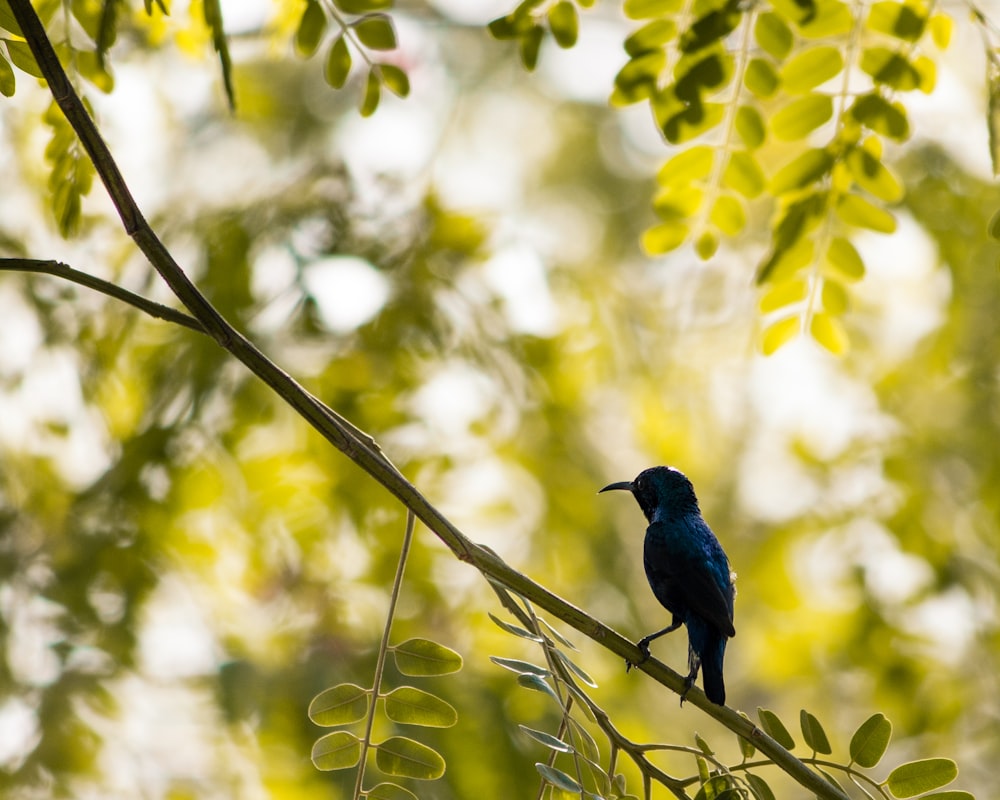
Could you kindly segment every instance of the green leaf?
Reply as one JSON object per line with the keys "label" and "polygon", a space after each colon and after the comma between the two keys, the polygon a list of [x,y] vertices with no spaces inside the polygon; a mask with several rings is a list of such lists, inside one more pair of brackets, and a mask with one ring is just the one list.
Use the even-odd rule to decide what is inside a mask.
{"label": "green leaf", "polygon": [[917,72],[919,77],[919,82],[918,89],[926,94],[931,94],[936,87],[937,79],[937,67],[934,61],[926,56],[918,56],[913,65]]}
{"label": "green leaf", "polygon": [[827,176],[834,165],[834,156],[822,147],[806,151],[777,172],[771,180],[771,191],[775,194],[780,194],[804,188]]}
{"label": "green leaf", "polygon": [[[736,736],[744,762],[745,761],[753,757],[756,752],[756,748],[748,738],[738,735]],[[749,721],[749,718],[740,711],[741,716],[742,716]]]}
{"label": "green leaf", "polygon": [[700,54],[696,57],[684,57],[675,65],[674,74],[676,81],[672,88],[673,94],[686,104],[699,104],[702,98],[722,89],[731,81],[733,70],[732,57],[723,52],[711,52],[706,55]]}
{"label": "green leaf", "polygon": [[16,82],[14,70],[1,52],[0,55],[0,92],[6,97],[12,97],[15,92],[15,86]]}
{"label": "green leaf", "polygon": [[958,769],[955,761],[945,758],[931,758],[903,764],[892,770],[887,778],[888,788],[896,798],[907,798],[933,790],[946,785],[957,777]]}
{"label": "green leaf", "polygon": [[892,727],[891,723],[882,713],[876,713],[863,723],[852,736],[849,749],[852,762],[864,768],[871,768],[877,765],[886,751],[891,737]]}
{"label": "green leaf", "polygon": [[817,46],[799,52],[785,63],[781,71],[781,80],[786,91],[793,93],[803,93],[811,90],[838,75],[844,69],[844,61],[840,48],[832,46]]}
{"label": "green leaf", "polygon": [[800,322],[797,316],[782,319],[772,324],[764,330],[762,337],[761,348],[764,355],[771,355],[798,335],[800,328]]}
{"label": "green leaf", "polygon": [[663,222],[643,232],[640,243],[648,255],[661,255],[671,251],[683,244],[687,237],[689,232],[687,225],[679,222]]}
{"label": "green leaf", "polygon": [[598,685],[590,675],[573,661],[564,653],[557,649],[553,651],[571,673],[572,672],[582,682],[586,685],[592,688],[597,688]]}
{"label": "green leaf", "polygon": [[804,280],[797,277],[792,279],[775,283],[762,297],[759,303],[761,313],[769,313],[804,300],[808,293],[808,283]]}
{"label": "green leaf", "polygon": [[877,198],[888,203],[895,203],[902,199],[904,192],[902,185],[881,161],[865,149],[858,147],[850,150],[846,158],[846,164],[851,175],[858,186]]}
{"label": "green leaf", "polygon": [[936,792],[922,796],[921,800],[975,800],[975,798],[970,792],[959,790],[950,790],[942,792]]}
{"label": "green leaf", "polygon": [[750,199],[759,196],[766,186],[766,178],[757,161],[751,153],[742,151],[737,151],[730,154],[729,161],[723,173],[723,184]]}
{"label": "green leaf", "polygon": [[443,776],[445,769],[445,762],[439,753],[427,746],[406,737],[393,736],[376,746],[376,764],[382,772],[397,777],[407,777],[419,780],[433,780]]}
{"label": "green leaf", "polygon": [[366,792],[368,800],[417,800],[417,796],[403,787],[390,782],[382,782],[373,787]]}
{"label": "green leaf", "polygon": [[734,237],[743,230],[746,224],[746,216],[743,203],[729,195],[720,195],[713,206],[710,215],[710,220],[724,235]]}
{"label": "green leaf", "polygon": [[923,10],[908,3],[893,2],[889,0],[884,0],[873,4],[870,9],[866,25],[870,30],[886,34],[905,41],[915,43],[922,37],[927,23],[927,18]]}
{"label": "green leaf", "polygon": [[433,676],[449,674],[459,671],[463,664],[462,656],[452,649],[433,641],[423,638],[411,638],[391,648],[397,669],[406,676]]}
{"label": "green leaf", "polygon": [[1000,210],[999,210],[993,214],[988,225],[988,235],[995,240],[1000,240]]}
{"label": "green leaf", "polygon": [[7,0],[0,0],[0,27],[7,31],[23,38],[23,33],[11,9]]}
{"label": "green leaf", "polygon": [[352,683],[345,683],[327,689],[315,696],[309,705],[308,716],[317,725],[329,727],[354,722],[364,718],[369,709],[369,691]]}
{"label": "green leaf", "polygon": [[379,104],[381,97],[381,84],[374,69],[370,69],[367,77],[365,89],[360,108],[360,112],[363,117],[368,117],[375,113]]}
{"label": "green leaf", "polygon": [[583,790],[579,783],[564,772],[560,770],[542,763],[535,763],[536,769],[546,782],[561,790],[575,794],[580,794]]}
{"label": "green leaf", "polygon": [[386,716],[393,721],[404,724],[443,728],[452,726],[457,722],[458,716],[456,710],[450,704],[434,695],[413,687],[405,686],[394,689],[384,696]]}
{"label": "green leaf", "polygon": [[349,768],[355,766],[360,761],[361,747],[361,742],[355,735],[345,731],[338,731],[326,735],[317,740],[313,746],[311,754],[311,759],[317,770],[328,771]]}
{"label": "green leaf", "polygon": [[632,58],[623,66],[614,79],[616,88],[628,97],[639,99],[644,96],[649,96],[655,88],[659,74],[666,62],[666,53],[662,50],[655,50]]}
{"label": "green leaf", "polygon": [[551,673],[549,669],[522,660],[490,656],[490,661],[504,668],[520,674],[530,674],[545,678],[550,677]]}
{"label": "green leaf", "polygon": [[856,281],[864,276],[865,268],[863,261],[852,243],[844,237],[835,237],[831,242],[826,254],[826,259],[831,268],[847,281]]}
{"label": "green leaf", "polygon": [[719,238],[714,232],[706,230],[701,233],[695,243],[695,253],[703,260],[709,260],[716,252],[719,245]]}
{"label": "green leaf", "polygon": [[564,48],[571,48],[577,41],[579,26],[578,14],[574,4],[568,0],[561,0],[550,7],[548,13],[548,19],[549,27],[558,46]]}
{"label": "green leaf", "polygon": [[546,629],[557,642],[572,650],[577,651],[576,646],[568,639],[559,632],[554,626],[547,622],[544,618],[538,617],[537,620]]}
{"label": "green leaf", "polygon": [[894,216],[884,209],[878,207],[856,194],[850,194],[842,197],[836,207],[836,212],[839,218],[846,224],[871,230],[882,233],[893,233],[896,228],[896,222]]}
{"label": "green leaf", "polygon": [[228,46],[228,41],[224,28],[222,12],[218,0],[203,0],[203,17],[212,34],[213,47],[218,55],[227,99],[231,110],[236,109],[235,91],[232,78],[232,64]]}
{"label": "green leaf", "polygon": [[544,36],[544,31],[542,27],[536,25],[523,33],[520,37],[520,46],[519,50],[522,64],[527,71],[532,71],[536,68],[541,46]]}
{"label": "green leaf", "polygon": [[677,24],[671,19],[655,19],[638,29],[625,40],[624,47],[627,53],[633,57],[662,48],[677,37]]}
{"label": "green leaf", "polygon": [[26,42],[4,38],[3,40],[6,45],[8,55],[11,63],[19,69],[35,78],[42,78],[44,77],[34,58],[29,47]]}
{"label": "green leaf", "polygon": [[321,40],[327,24],[327,17],[317,0],[308,0],[297,29],[294,40],[297,52],[304,57],[311,57],[315,52]]}
{"label": "green leaf", "polygon": [[696,185],[674,185],[666,188],[655,196],[653,200],[653,208],[661,218],[668,221],[688,219],[699,212],[705,192]]}
{"label": "green leaf", "polygon": [[833,113],[832,99],[828,95],[811,94],[791,101],[775,113],[771,121],[771,128],[776,138],[787,141],[793,141],[805,138],[810,133],[830,120]]}
{"label": "green leaf", "polygon": [[754,37],[762,49],[779,61],[783,61],[793,47],[794,38],[791,29],[780,15],[772,11],[768,11],[759,15],[754,26]]}
{"label": "green leaf", "polygon": [[625,0],[623,9],[626,16],[631,19],[643,19],[664,16],[681,10],[683,0]]}
{"label": "green leaf", "polygon": [[757,711],[762,727],[767,734],[784,747],[789,750],[794,748],[795,742],[777,715],[769,710],[758,707]]}
{"label": "green leaf", "polygon": [[950,42],[954,26],[954,20],[947,14],[939,13],[931,17],[929,24],[932,40],[938,48],[943,50],[947,48]]}
{"label": "green leaf", "polygon": [[562,740],[548,733],[530,728],[522,724],[518,727],[526,734],[547,747],[558,752],[569,753],[574,752],[574,748]]}
{"label": "green leaf", "polygon": [[369,14],[355,21],[352,26],[358,38],[366,47],[376,50],[390,50],[395,48],[397,44],[396,34],[391,18],[385,14]]}
{"label": "green leaf", "polygon": [[[838,356],[844,355],[849,347],[849,339],[839,319],[828,313],[822,312],[814,314],[810,322],[810,333],[815,340],[832,354]],[[819,752],[830,752],[828,742],[826,751],[815,749]]]}
{"label": "green leaf", "polygon": [[696,732],[694,735],[696,745],[705,756],[713,756],[714,752],[708,743]]}
{"label": "green leaf", "polygon": [[751,92],[761,98],[768,98],[774,95],[780,84],[780,77],[770,62],[760,58],[752,58],[744,72],[744,83]]}
{"label": "green leaf", "polygon": [[756,775],[751,773],[746,774],[747,781],[750,785],[751,790],[757,800],[776,800],[774,793],[763,779]]}
{"label": "green leaf", "polygon": [[488,613],[489,618],[499,627],[506,632],[519,637],[538,643],[543,643],[543,638],[520,627],[501,620],[491,613]]}
{"label": "green leaf", "polygon": [[[875,132],[897,141],[905,141],[909,136],[909,125],[905,109],[900,103],[888,101],[877,93],[871,93],[857,98],[850,108],[850,114],[860,123]],[[991,86],[991,109],[992,111],[993,90]]]}
{"label": "green leaf", "polygon": [[348,45],[343,35],[339,35],[334,41],[327,56],[324,72],[324,77],[327,83],[334,88],[339,89],[343,87],[348,77],[352,63],[352,59]]}
{"label": "green leaf", "polygon": [[737,111],[735,122],[735,129],[746,147],[751,150],[758,148],[764,143],[766,132],[764,120],[755,107],[743,104]]}
{"label": "green leaf", "polygon": [[887,85],[898,91],[910,91],[919,87],[921,82],[920,74],[907,58],[897,52],[885,47],[872,47],[864,49],[860,62],[861,69],[868,74],[878,83]]}
{"label": "green leaf", "polygon": [[547,681],[537,674],[520,673],[517,678],[518,684],[526,688],[543,693],[547,694],[558,703],[560,702],[559,696]]}

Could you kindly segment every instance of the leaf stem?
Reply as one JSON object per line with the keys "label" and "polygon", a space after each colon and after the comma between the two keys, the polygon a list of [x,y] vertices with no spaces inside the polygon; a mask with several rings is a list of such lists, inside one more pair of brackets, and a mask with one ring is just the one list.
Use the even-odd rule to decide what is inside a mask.
{"label": "leaf stem", "polygon": [[391,592],[389,606],[375,666],[371,696],[362,744],[359,766],[354,791],[354,800],[359,800],[361,796],[368,752],[371,746],[371,739],[377,703],[379,699],[382,679],[393,619],[402,583],[405,567],[412,542],[415,519],[413,512],[408,510],[405,530],[399,558]]}

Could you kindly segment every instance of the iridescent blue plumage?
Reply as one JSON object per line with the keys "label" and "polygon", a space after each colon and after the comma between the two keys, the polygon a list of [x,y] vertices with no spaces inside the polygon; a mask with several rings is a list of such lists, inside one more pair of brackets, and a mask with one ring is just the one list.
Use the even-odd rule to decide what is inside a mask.
{"label": "iridescent blue plumage", "polygon": [[735,590],[728,560],[719,542],[701,515],[692,484],[680,471],[669,467],[653,467],[642,472],[634,481],[611,484],[600,491],[619,489],[631,491],[649,523],[644,542],[644,565],[647,578],[655,597],[672,615],[671,625],[640,640],[638,646],[647,658],[650,641],[684,624],[688,629],[689,649],[689,672],[686,684],[691,687],[701,667],[706,696],[719,705],[725,702],[723,663],[727,639],[735,635],[733,623]]}

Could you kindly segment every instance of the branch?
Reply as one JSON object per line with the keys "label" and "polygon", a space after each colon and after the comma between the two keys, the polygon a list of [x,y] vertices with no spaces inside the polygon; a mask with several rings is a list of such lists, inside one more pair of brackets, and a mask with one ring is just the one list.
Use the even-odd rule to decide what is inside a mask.
{"label": "branch", "polygon": [[[317,399],[233,328],[188,278],[143,217],[108,148],[63,69],[30,0],[9,0],[10,6],[54,98],[82,142],[110,196],[125,229],[171,289],[210,336],[260,378],[332,444],[389,491],[463,561],[472,565],[488,578],[501,583],[619,656],[637,664],[643,655],[629,640],[509,566],[493,552],[472,542],[444,517],[399,471],[382,452],[375,440]],[[848,800],[846,795],[808,767],[750,721],[730,708],[711,704],[700,689],[692,688],[686,697],[690,703],[749,741],[807,790],[826,800]],[[654,679],[678,694],[685,690],[684,678],[653,658],[639,666]]]}
{"label": "branch", "polygon": [[168,321],[202,333],[207,331],[197,319],[177,310],[149,300],[109,282],[73,268],[59,261],[15,258],[0,258],[0,271],[14,271],[31,272],[53,275],[92,289],[124,302],[156,318]]}

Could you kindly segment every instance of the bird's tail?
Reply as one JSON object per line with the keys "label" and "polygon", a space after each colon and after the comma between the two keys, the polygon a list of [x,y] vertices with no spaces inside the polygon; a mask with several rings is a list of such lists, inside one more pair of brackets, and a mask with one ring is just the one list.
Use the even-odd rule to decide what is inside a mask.
{"label": "bird's tail", "polygon": [[725,705],[725,689],[723,673],[723,664],[726,641],[725,637],[719,636],[717,640],[710,643],[702,659],[702,668],[704,691],[710,701],[719,705]]}

